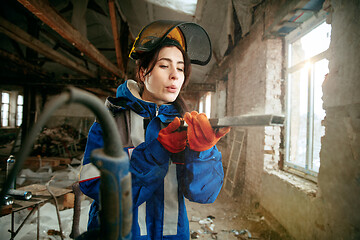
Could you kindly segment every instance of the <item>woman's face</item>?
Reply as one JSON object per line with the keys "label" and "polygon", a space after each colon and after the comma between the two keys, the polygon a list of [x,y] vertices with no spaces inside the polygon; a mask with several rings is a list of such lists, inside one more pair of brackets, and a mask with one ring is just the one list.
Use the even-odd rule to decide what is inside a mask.
{"label": "woman's face", "polygon": [[159,54],[154,67],[152,71],[145,76],[147,70],[141,69],[141,79],[144,83],[144,90],[142,96],[142,100],[153,102],[159,105],[175,101],[179,93],[185,78],[184,71],[184,61],[182,53],[178,48],[174,46],[165,47],[160,50]]}

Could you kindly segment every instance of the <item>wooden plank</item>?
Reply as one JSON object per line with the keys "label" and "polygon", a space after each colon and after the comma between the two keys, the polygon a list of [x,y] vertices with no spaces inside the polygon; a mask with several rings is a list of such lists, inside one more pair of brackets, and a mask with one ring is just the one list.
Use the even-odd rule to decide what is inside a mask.
{"label": "wooden plank", "polygon": [[37,198],[38,197],[33,197],[29,200],[19,200],[15,199],[12,208],[12,212],[16,212],[27,208],[32,208],[39,204],[39,205],[44,203],[49,200],[49,197],[45,198],[41,197]]}
{"label": "wooden plank", "polygon": [[52,167],[55,167],[60,165],[60,160],[58,159],[54,159],[43,157],[36,157],[32,156],[34,157],[28,157],[25,161],[24,165],[26,166],[30,166],[33,168],[38,168],[40,167],[40,163],[41,161],[41,166],[45,166],[48,165]]}
{"label": "wooden plank", "polygon": [[[18,190],[29,191],[31,192],[34,197],[43,196],[50,196],[50,194],[47,189],[45,185],[37,184],[33,184],[31,185],[30,185],[18,188]],[[50,186],[50,190],[53,192],[56,197],[72,192],[72,191],[73,190],[69,189],[54,187]]]}
{"label": "wooden plank", "polygon": [[0,209],[0,217],[10,214],[12,211],[13,206],[11,205],[2,205]]}
{"label": "wooden plank", "polygon": [[18,0],[21,4],[41,20],[68,41],[91,59],[96,63],[108,71],[121,78],[124,78],[124,73],[112,63],[103,55],[99,51],[95,46],[91,44],[87,38],[85,37],[69,23],[50,6],[48,0]]}
{"label": "wooden plank", "polygon": [[67,158],[61,157],[46,157],[42,159],[48,160],[52,160],[59,161],[61,165],[66,165],[71,163],[71,160],[68,156]]}
{"label": "wooden plank", "polygon": [[122,72],[126,72],[124,70],[123,64],[122,53],[120,43],[120,38],[118,32],[118,27],[116,15],[116,11],[115,7],[114,0],[109,0],[108,4],[109,6],[109,10],[112,28],[113,37],[114,41],[115,49],[116,54],[117,62],[119,68]]}
{"label": "wooden plank", "polygon": [[[41,157],[42,165],[43,166],[44,166],[48,163],[52,166],[57,166],[61,164],[64,165],[70,164],[71,163],[71,159],[68,157]],[[40,162],[40,158],[38,157],[32,156],[27,158],[26,162]],[[37,165],[39,165],[38,163]]]}
{"label": "wooden plank", "polygon": [[49,77],[49,73],[48,73],[43,69],[40,67],[28,62],[25,60],[19,57],[14,54],[8,52],[1,49],[0,50],[0,57],[4,58],[7,60],[9,60],[15,64],[21,67],[22,67],[22,71],[24,75],[27,75],[33,73],[33,74],[37,74],[37,76],[43,78],[47,78]]}
{"label": "wooden plank", "polygon": [[0,31],[9,37],[18,42],[34,50],[48,58],[71,69],[83,74],[91,78],[97,78],[96,74],[91,72],[84,67],[67,58],[61,54],[54,50],[49,47],[45,44],[30,35],[15,25],[0,17]]}
{"label": "wooden plank", "polygon": [[8,84],[10,81],[12,85],[20,85],[39,86],[48,85],[46,86],[60,87],[64,87],[70,85],[78,87],[96,88],[106,90],[109,88],[116,88],[122,83],[119,81],[115,81],[111,79],[88,79],[84,78],[82,79],[58,78],[54,79],[50,78],[36,78],[31,81],[27,81],[24,77],[18,76],[20,77],[8,77],[4,72],[0,72],[0,84]]}
{"label": "wooden plank", "polygon": [[63,198],[62,206],[65,208],[74,208],[74,203],[75,197],[74,193],[68,193],[64,195],[64,200]]}

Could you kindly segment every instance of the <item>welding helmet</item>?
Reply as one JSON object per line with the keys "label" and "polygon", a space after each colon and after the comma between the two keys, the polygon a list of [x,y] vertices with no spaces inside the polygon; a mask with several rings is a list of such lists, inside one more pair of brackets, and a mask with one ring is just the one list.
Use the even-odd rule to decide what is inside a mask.
{"label": "welding helmet", "polygon": [[166,20],[161,20],[150,23],[141,30],[136,39],[130,52],[129,57],[135,60],[139,59],[141,53],[152,51],[154,49],[164,42],[168,42],[172,45],[180,46],[189,56],[191,63],[201,65],[205,65],[210,61],[212,53],[210,38],[205,30],[198,24],[190,22],[186,22]]}

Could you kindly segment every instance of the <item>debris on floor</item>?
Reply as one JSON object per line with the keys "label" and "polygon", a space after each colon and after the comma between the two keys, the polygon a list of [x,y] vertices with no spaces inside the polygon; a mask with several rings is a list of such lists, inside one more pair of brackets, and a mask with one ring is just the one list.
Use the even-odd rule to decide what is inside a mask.
{"label": "debris on floor", "polygon": [[283,240],[290,239],[282,236],[287,236],[286,233],[278,233],[269,226],[264,215],[256,208],[246,207],[235,199],[229,198],[225,192],[221,191],[216,201],[211,204],[202,204],[191,202],[186,199],[186,203],[190,227],[190,233],[191,239],[209,240],[213,239],[224,240],[246,240],[250,239],[267,240]]}
{"label": "debris on floor", "polygon": [[[52,239],[54,240],[61,239],[59,230],[59,226],[55,206],[50,203],[45,203],[40,209],[40,239]],[[28,219],[22,228],[19,232],[15,239],[24,240],[36,239],[37,233],[37,214],[35,213]],[[72,229],[73,209],[71,208],[60,211],[61,222],[63,231],[64,239],[71,239],[69,236]],[[85,232],[87,227],[88,218],[88,214],[90,207],[90,200],[85,200],[81,202],[81,212],[79,229],[81,233]],[[2,239],[10,239],[11,237],[10,232],[7,231],[11,228],[11,214],[1,217],[0,218],[0,235]],[[24,209],[14,214],[14,218],[15,230],[19,227],[25,218],[28,214],[30,210]]]}
{"label": "debris on floor", "polygon": [[265,220],[264,216],[254,215],[256,214],[251,214],[247,216],[247,219],[251,221],[258,222]]}
{"label": "debris on floor", "polygon": [[[45,183],[54,177],[54,182],[55,186],[60,187],[69,187],[74,182],[78,181],[78,176],[81,166],[76,164],[74,165],[68,164],[66,165],[62,165],[61,169],[54,171],[52,166],[46,165],[41,167],[36,170],[32,170],[27,168],[21,170],[16,180],[17,186],[28,185],[35,183]],[[81,160],[75,160],[75,162],[79,162]]]}
{"label": "debris on floor", "polygon": [[59,156],[72,158],[79,148],[83,149],[85,144],[86,136],[82,134],[75,128],[69,125],[64,124],[58,127],[50,128],[46,128],[40,133],[34,146],[34,149],[32,155],[39,155],[51,157],[52,156]]}
{"label": "debris on floor", "polygon": [[[78,181],[78,177],[81,166],[80,166],[81,155],[72,159],[70,164],[64,164],[59,168],[55,168],[49,165],[45,165],[34,170],[28,169],[26,168],[21,170],[16,180],[17,188],[32,186],[41,186],[45,188],[44,184],[52,179],[50,188],[59,189],[65,189],[71,187],[74,182]],[[56,207],[49,202],[40,207],[40,239],[61,239],[61,235],[57,215]],[[71,232],[73,216],[73,203],[74,205],[73,193],[69,193],[62,196],[59,210],[64,239],[71,239],[69,236]],[[37,212],[32,213],[18,233],[15,239],[24,240],[36,239],[37,233]],[[81,203],[81,209],[80,224],[79,229],[81,233],[87,230],[88,214],[90,207],[90,200],[83,195],[83,200]],[[11,214],[4,214],[4,216],[0,217],[0,239],[11,239],[11,233],[7,230],[11,230]],[[16,230],[24,221],[32,210],[28,208],[14,212],[14,230]],[[34,195],[44,196],[47,192],[42,193],[39,188],[39,194]]]}

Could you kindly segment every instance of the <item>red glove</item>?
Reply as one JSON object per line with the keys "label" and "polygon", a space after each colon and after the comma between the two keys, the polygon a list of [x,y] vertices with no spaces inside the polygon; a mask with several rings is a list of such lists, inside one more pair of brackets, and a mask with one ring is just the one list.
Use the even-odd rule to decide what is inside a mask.
{"label": "red glove", "polygon": [[162,145],[165,149],[172,153],[177,153],[182,151],[185,150],[186,146],[187,138],[187,132],[185,131],[176,131],[180,126],[180,120],[177,116],[167,127],[160,130],[159,134],[157,139]]}
{"label": "red glove", "polygon": [[220,139],[230,131],[230,127],[222,128],[218,130],[214,130],[211,126],[209,121],[207,117],[204,113],[199,113],[194,111],[190,113],[186,112],[184,118],[188,125],[187,136],[190,148],[195,151],[204,151],[209,149],[215,145]]}

